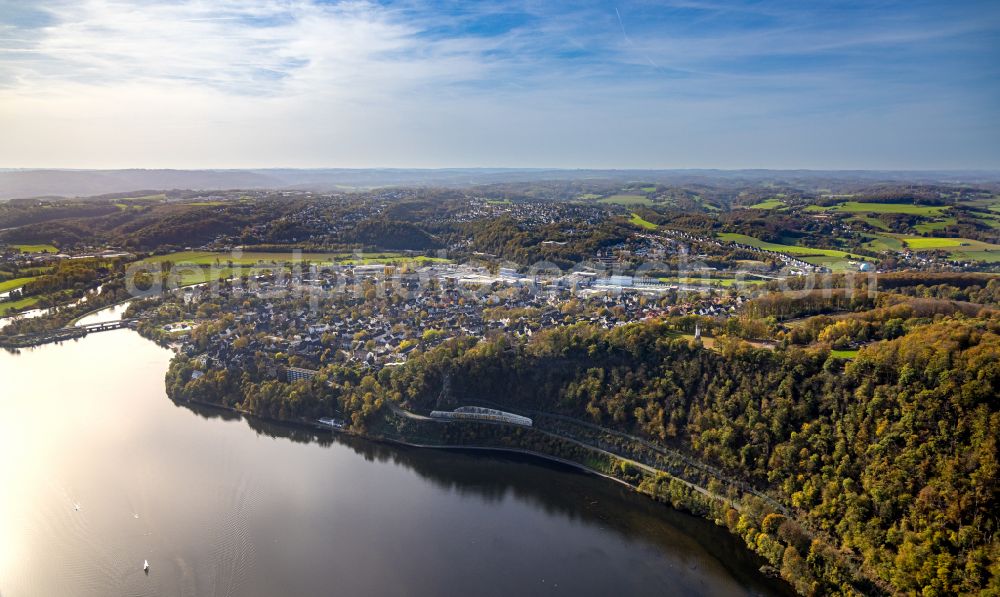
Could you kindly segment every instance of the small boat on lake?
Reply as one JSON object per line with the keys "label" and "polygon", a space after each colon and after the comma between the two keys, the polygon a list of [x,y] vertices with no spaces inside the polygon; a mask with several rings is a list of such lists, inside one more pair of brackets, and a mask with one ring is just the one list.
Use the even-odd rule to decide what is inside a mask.
{"label": "small boat on lake", "polygon": [[149,560],[144,560],[143,571],[147,573],[148,575],[149,567],[150,567],[148,561]]}

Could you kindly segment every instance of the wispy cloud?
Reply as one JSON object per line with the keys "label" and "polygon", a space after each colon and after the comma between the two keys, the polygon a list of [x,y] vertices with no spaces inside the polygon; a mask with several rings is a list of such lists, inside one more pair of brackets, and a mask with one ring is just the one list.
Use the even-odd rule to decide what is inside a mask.
{"label": "wispy cloud", "polygon": [[241,0],[217,3],[198,0],[137,2],[119,0],[74,0],[46,5],[46,12],[55,24],[38,30],[22,31],[20,37],[5,37],[3,69],[8,86],[21,86],[34,93],[44,93],[55,80],[103,87],[126,82],[184,82],[237,94],[279,94],[288,90],[291,78],[314,79],[319,75],[331,78],[330,83],[348,84],[355,78],[387,64],[406,62],[392,56],[413,49],[412,32],[405,24],[391,22],[386,12],[366,3],[317,4],[303,1]]}
{"label": "wispy cloud", "polygon": [[[856,166],[915,165],[961,159],[981,165],[1000,162],[1000,55],[1000,8],[990,2],[795,3],[791,1],[689,0],[562,3],[537,0],[466,2],[323,0],[0,0],[0,161],[7,165],[472,165],[744,166],[748,165]],[[938,138],[953,141],[955,148],[924,149]]]}

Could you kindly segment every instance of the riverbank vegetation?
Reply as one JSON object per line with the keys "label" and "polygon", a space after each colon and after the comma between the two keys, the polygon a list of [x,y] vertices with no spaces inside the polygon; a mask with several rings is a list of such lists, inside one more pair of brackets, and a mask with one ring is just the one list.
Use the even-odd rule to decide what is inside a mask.
{"label": "riverbank vegetation", "polygon": [[[10,335],[19,330],[53,329],[62,326],[66,319],[58,314],[70,315],[79,311],[78,307],[87,303],[83,308],[88,310],[109,304],[107,300],[119,301],[126,299],[124,280],[125,262],[121,259],[86,258],[86,259],[62,260],[43,268],[32,268],[21,271],[35,275],[0,282],[0,287],[10,293],[0,304],[0,315],[13,315],[26,309],[44,307],[60,307],[54,310],[50,319],[28,322],[28,320],[19,321],[0,329],[2,334]],[[106,287],[109,293],[101,297],[99,287]]]}
{"label": "riverbank vegetation", "polygon": [[[725,523],[804,593],[932,591],[941,594],[997,589],[997,450],[995,430],[1000,421],[995,389],[1000,386],[1000,322],[995,316],[973,319],[958,315],[907,319],[901,336],[862,348],[850,362],[825,350],[761,350],[734,340],[718,342],[714,352],[668,333],[663,323],[635,324],[607,331],[581,325],[545,331],[525,341],[502,336],[487,340],[455,339],[375,375],[332,365],[311,380],[291,383],[253,381],[251,375],[211,369],[192,380],[200,366],[181,356],[172,366],[166,382],[172,397],[222,403],[264,416],[282,418],[346,415],[357,432],[378,433],[390,400],[419,412],[468,403],[489,403],[519,412],[544,411],[624,433],[667,450],[675,450],[719,471],[712,488],[733,501],[731,506],[660,477],[641,474],[630,480],[655,497],[699,511]],[[510,447],[539,448],[536,440],[521,442],[524,432],[495,427]]]}

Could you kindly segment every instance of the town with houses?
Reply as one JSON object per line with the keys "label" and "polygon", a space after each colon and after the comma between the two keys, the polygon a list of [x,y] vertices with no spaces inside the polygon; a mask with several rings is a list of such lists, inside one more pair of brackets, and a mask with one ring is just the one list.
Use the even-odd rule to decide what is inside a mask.
{"label": "town with houses", "polygon": [[[496,332],[530,336],[539,330],[585,322],[605,329],[663,316],[692,316],[692,334],[698,318],[728,318],[736,315],[746,299],[745,294],[709,287],[668,284],[646,276],[614,275],[602,277],[595,271],[583,270],[562,275],[524,274],[514,269],[445,263],[416,268],[409,272],[392,265],[366,265],[325,268],[304,278],[267,274],[244,280],[182,289],[147,312],[147,322],[157,322],[161,335],[179,352],[198,357],[209,366],[242,369],[261,355],[272,355],[271,372],[292,382],[331,362],[351,363],[374,369],[401,364],[414,349],[429,349],[451,338],[461,336],[482,338]],[[207,334],[192,334],[198,328],[212,330]]]}

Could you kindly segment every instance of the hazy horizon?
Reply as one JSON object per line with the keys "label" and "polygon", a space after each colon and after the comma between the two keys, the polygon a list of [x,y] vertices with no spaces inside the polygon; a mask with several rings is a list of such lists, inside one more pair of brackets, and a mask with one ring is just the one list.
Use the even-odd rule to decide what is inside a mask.
{"label": "hazy horizon", "polygon": [[145,171],[213,172],[322,171],[411,171],[417,172],[452,171],[543,172],[708,172],[730,173],[749,172],[858,173],[1000,173],[1000,167],[964,168],[929,167],[915,168],[858,168],[760,167],[627,167],[597,166],[590,167],[576,166],[499,166],[485,165],[455,166],[446,164],[438,166],[402,166],[366,165],[348,167],[336,166],[311,166],[303,167],[280,165],[252,167],[248,166],[217,167],[209,165],[197,167],[144,166],[114,167],[28,166],[0,166],[0,172],[27,172],[50,171],[83,172]]}

